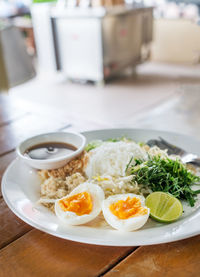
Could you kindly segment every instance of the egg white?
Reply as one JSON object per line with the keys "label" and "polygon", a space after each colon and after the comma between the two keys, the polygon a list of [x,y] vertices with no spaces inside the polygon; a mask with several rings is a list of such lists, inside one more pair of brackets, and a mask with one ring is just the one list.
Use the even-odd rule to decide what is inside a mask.
{"label": "egg white", "polygon": [[[145,206],[145,198],[142,196],[130,193],[126,193],[128,194],[119,194],[111,196],[104,200],[102,204],[102,209],[104,217],[108,224],[112,226],[115,229],[123,231],[133,231],[138,229],[142,227],[147,221],[149,217],[150,209]],[[120,200],[126,200],[128,196],[129,197],[131,198],[135,197],[139,198],[141,202],[141,206],[146,208],[147,210],[147,214],[139,216],[133,217],[131,217],[127,219],[120,219],[117,217],[110,211],[109,206],[114,203]]]}
{"label": "egg white", "polygon": [[[88,222],[92,220],[98,216],[101,211],[102,207],[102,202],[105,198],[103,190],[98,186],[98,185],[87,182],[85,182],[76,187],[71,193],[66,196],[62,198],[57,200],[55,203],[55,212],[58,218],[68,225],[80,225]],[[76,194],[80,193],[83,192],[87,192],[91,194],[93,207],[92,206],[92,211],[88,214],[82,215],[80,216],[73,212],[67,211],[63,211],[60,206],[59,204],[59,200],[68,198],[69,197]]]}

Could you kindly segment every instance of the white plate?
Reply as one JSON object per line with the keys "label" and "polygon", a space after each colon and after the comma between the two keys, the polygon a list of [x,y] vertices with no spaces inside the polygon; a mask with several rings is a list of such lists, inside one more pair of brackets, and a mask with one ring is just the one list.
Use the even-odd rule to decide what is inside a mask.
{"label": "white plate", "polygon": [[[41,205],[35,204],[39,198],[40,183],[35,170],[29,167],[19,159],[15,159],[7,169],[3,177],[2,184],[2,190],[3,196],[7,204],[10,208],[17,216],[30,225],[40,230],[61,238],[90,244],[116,246],[131,246],[157,244],[174,241],[190,237],[200,233],[200,197],[193,209],[184,203],[184,214],[179,221],[169,224],[163,224],[157,223],[149,219],[146,225],[140,230],[132,232],[121,232],[113,229],[105,223],[100,227],[97,220],[86,225],[78,226],[65,226],[58,220],[56,216]],[[170,142],[196,154],[200,155],[200,143],[193,138],[182,135],[166,132],[148,130],[134,129],[111,129],[105,130],[92,131],[83,133],[87,137],[87,142],[96,139],[104,139],[120,137],[124,135],[137,141],[145,141],[161,136]]]}

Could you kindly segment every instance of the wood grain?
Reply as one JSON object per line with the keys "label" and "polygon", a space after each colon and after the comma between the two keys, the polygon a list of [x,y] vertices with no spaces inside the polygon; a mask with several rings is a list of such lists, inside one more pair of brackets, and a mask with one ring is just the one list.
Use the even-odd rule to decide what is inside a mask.
{"label": "wood grain", "polygon": [[105,277],[130,277],[147,277],[151,276],[158,277],[162,276],[169,277],[179,276],[184,277],[196,277],[200,276],[200,235],[192,238],[176,242],[166,244],[147,246],[139,248],[105,275]]}
{"label": "wood grain", "polygon": [[0,251],[0,276],[7,276],[11,277],[18,276],[36,276],[45,277],[66,276],[64,277],[73,276],[79,276],[83,277],[98,276],[117,261],[128,254],[133,248],[127,247],[106,247],[83,244],[60,239],[46,234],[37,230],[33,230]]}
{"label": "wood grain", "polygon": [[[142,247],[137,248],[131,247],[106,247],[83,244],[60,239],[49,235],[34,229],[19,219],[11,212],[2,198],[0,198],[0,276],[18,277],[19,276],[35,277],[74,276],[88,277],[92,276],[121,277],[140,277],[159,276],[172,277],[176,276],[187,277],[195,277],[199,276],[200,268],[200,236],[177,242],[166,244]],[[10,162],[14,159],[16,154],[13,150],[20,141],[28,137],[41,133],[58,130],[57,129],[79,131],[105,127],[95,122],[84,120],[80,120],[79,116],[75,117],[67,117],[51,111],[45,115],[46,111],[38,107],[30,107],[26,105],[21,108],[8,97],[0,95],[0,182],[4,171]],[[71,124],[70,130],[67,126]]]}
{"label": "wood grain", "polygon": [[10,124],[0,127],[0,156],[7,152],[11,151],[12,150],[23,140],[34,135],[36,135],[42,133],[55,131],[67,125],[67,122],[63,121],[53,120],[52,118],[46,117],[45,116],[41,117],[39,115],[27,114],[25,116],[17,120],[12,121]]}
{"label": "wood grain", "polygon": [[[0,158],[0,185],[1,183],[2,177],[4,172],[7,167],[16,156],[16,154],[14,150],[13,152],[11,152],[8,154],[1,157]],[[0,197],[1,195],[1,186],[0,188]]]}
{"label": "wood grain", "polygon": [[[0,198],[0,248],[4,247],[5,246],[14,240],[18,238],[27,232],[33,228],[22,221],[17,217],[14,214],[8,207],[2,198],[1,200]],[[0,274],[0,276],[4,276],[2,275]]]}
{"label": "wood grain", "polygon": [[[15,216],[9,209],[3,199],[0,199],[0,248],[3,248],[0,252],[0,276],[57,276],[96,276],[106,271],[129,253],[133,248],[98,247],[71,242],[56,238],[36,230],[29,232],[32,228]],[[3,101],[1,96],[0,101],[1,110],[0,115],[0,181],[4,171],[8,165],[15,157],[15,152],[11,152],[21,140],[39,133],[54,131],[59,129],[68,130],[68,123],[65,117],[58,118],[43,115],[35,113],[32,111],[26,112],[12,108],[5,97]],[[76,128],[82,127],[83,129],[88,123],[78,122]]]}
{"label": "wood grain", "polygon": [[11,100],[8,95],[2,95],[1,93],[0,98],[0,126],[6,125],[7,124],[12,121],[12,120],[17,119],[23,116],[28,113],[28,111],[20,108],[12,101]]}

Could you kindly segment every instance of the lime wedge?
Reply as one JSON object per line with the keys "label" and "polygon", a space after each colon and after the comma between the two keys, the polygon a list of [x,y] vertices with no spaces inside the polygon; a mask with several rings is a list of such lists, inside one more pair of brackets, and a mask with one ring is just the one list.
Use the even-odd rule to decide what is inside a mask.
{"label": "lime wedge", "polygon": [[181,202],[178,199],[171,195],[167,193],[161,192],[154,192],[149,195],[148,196],[145,201],[146,206],[150,209],[150,213],[151,217],[157,221],[164,223],[169,223],[175,221],[182,215],[183,209]]}

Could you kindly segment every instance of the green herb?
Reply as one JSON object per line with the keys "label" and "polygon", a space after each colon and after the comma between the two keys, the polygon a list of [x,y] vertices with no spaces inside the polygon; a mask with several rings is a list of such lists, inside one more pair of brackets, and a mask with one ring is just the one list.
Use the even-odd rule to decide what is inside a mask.
{"label": "green herb", "polygon": [[196,195],[200,193],[200,190],[193,191],[190,187],[200,181],[200,177],[196,176],[191,172],[178,160],[174,160],[167,158],[168,159],[163,159],[159,156],[150,157],[149,155],[149,160],[145,162],[139,159],[135,160],[136,164],[132,165],[128,168],[128,173],[134,175],[132,181],[136,182],[144,187],[149,188],[153,191],[160,191],[167,192],[179,199],[185,200],[191,205],[189,206],[194,206],[195,202]]}
{"label": "green herb", "polygon": [[138,144],[141,148],[142,147],[147,144],[143,142],[138,142]]}
{"label": "green herb", "polygon": [[129,162],[126,166],[125,172],[126,174],[133,160],[133,156],[132,156]]}
{"label": "green herb", "polygon": [[[86,145],[85,149],[88,153],[91,149],[92,150],[100,146],[103,142],[102,140],[94,140],[92,141]],[[123,136],[124,137],[118,138],[110,138],[104,141],[108,142],[112,142],[127,141],[132,141],[132,140],[127,138]]]}
{"label": "green herb", "polygon": [[110,142],[119,142],[121,140],[117,138],[110,138],[105,141]]}
{"label": "green herb", "polygon": [[105,141],[110,142],[116,142],[123,141],[128,142],[126,141],[131,141],[133,140],[124,136],[123,136],[119,138],[110,138]]}
{"label": "green herb", "polygon": [[85,150],[88,152],[91,150],[96,148],[100,146],[100,145],[104,142],[100,140],[95,140],[93,141],[92,141],[85,146]]}

